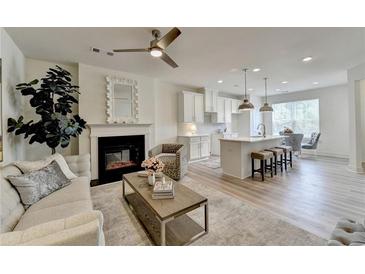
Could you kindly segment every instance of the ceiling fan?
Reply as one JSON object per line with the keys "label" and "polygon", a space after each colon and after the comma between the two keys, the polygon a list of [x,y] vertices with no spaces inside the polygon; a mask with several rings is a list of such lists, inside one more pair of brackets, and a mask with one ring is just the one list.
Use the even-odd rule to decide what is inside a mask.
{"label": "ceiling fan", "polygon": [[178,67],[178,66],[164,51],[181,33],[182,32],[176,27],[172,29],[165,35],[160,39],[161,35],[160,31],[156,29],[152,30],[152,34],[154,38],[150,43],[150,47],[146,48],[136,49],[115,49],[112,51],[116,53],[123,52],[149,52],[151,56],[155,57],[159,57],[165,62],[174,68]]}

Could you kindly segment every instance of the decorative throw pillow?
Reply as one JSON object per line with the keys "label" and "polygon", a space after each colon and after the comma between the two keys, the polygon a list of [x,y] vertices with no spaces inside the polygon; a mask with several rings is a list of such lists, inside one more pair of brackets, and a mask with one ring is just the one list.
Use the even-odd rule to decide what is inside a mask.
{"label": "decorative throw pillow", "polygon": [[20,196],[21,200],[25,207],[27,208],[41,199],[47,196],[55,191],[64,187],[70,184],[70,182],[64,174],[56,161],[54,161],[47,166],[38,170],[27,173],[21,175],[13,176],[6,177],[17,190]]}
{"label": "decorative throw pillow", "polygon": [[49,162],[56,161],[61,169],[65,176],[70,180],[77,178],[77,177],[70,169],[66,161],[62,155],[58,153],[56,153],[46,158],[45,160]]}

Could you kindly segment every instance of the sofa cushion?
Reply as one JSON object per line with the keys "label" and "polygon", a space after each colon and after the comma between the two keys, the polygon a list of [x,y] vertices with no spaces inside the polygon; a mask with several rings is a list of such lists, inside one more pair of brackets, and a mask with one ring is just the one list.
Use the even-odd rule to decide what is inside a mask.
{"label": "sofa cushion", "polygon": [[43,223],[72,216],[84,212],[92,210],[92,205],[90,193],[89,181],[87,177],[78,177],[71,181],[71,184],[57,191],[42,199],[30,207],[24,214],[15,228],[15,231],[27,229],[28,228]]}
{"label": "sofa cushion", "polygon": [[18,161],[14,162],[14,165],[18,167],[22,172],[23,173],[28,173],[34,171],[39,170],[45,167],[51,163],[51,161],[50,160],[42,159],[44,160],[30,161]]}
{"label": "sofa cushion", "polygon": [[19,175],[15,176],[8,176],[7,179],[15,186],[19,193],[23,204],[27,208],[41,199],[47,196],[61,188],[65,186],[70,184],[70,182],[64,174],[56,161],[53,161],[52,163],[42,169]]}
{"label": "sofa cushion", "polygon": [[85,176],[89,178],[89,182],[91,179],[91,173],[90,169],[91,161],[90,154],[85,154],[81,155],[77,155],[67,156],[64,157],[70,169],[73,173],[79,177],[81,176]]}
{"label": "sofa cushion", "polygon": [[69,180],[74,179],[77,177],[70,169],[65,159],[61,154],[57,153],[54,154],[46,158],[46,161],[53,162],[51,161],[56,161],[64,174]]}
{"label": "sofa cushion", "polygon": [[20,175],[21,171],[17,167],[13,165],[9,165],[2,168],[0,172],[1,176],[0,177],[0,210],[1,220],[0,218],[1,233],[6,232],[12,231],[24,213],[25,210],[20,200],[20,196],[16,190],[5,177],[11,175]]}

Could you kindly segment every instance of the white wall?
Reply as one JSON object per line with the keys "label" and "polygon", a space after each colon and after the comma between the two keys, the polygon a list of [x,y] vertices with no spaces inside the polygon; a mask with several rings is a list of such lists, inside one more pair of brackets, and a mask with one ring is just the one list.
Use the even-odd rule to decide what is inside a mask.
{"label": "white wall", "polygon": [[362,86],[362,81],[365,80],[365,62],[353,68],[349,69],[347,73],[348,83],[349,119],[349,126],[348,126],[350,146],[350,153],[349,169],[355,172],[364,172],[365,170],[363,167],[363,149],[365,145],[364,136],[362,133],[361,121],[363,120],[364,115],[364,111],[361,106]]}
{"label": "white wall", "polygon": [[[319,99],[320,131],[321,135],[317,152],[319,155],[343,157],[349,157],[349,137],[348,133],[349,113],[349,105],[348,94],[346,85],[336,86],[291,93],[277,95],[268,97],[268,101],[270,104],[279,103],[302,100]],[[265,119],[265,123],[267,123],[268,128],[272,129],[271,119]]]}
{"label": "white wall", "polygon": [[15,85],[25,81],[25,58],[23,54],[4,29],[0,28],[0,43],[2,63],[2,121],[3,143],[3,156],[4,160],[2,164],[6,164],[15,160],[21,160],[24,156],[24,144],[23,137],[7,133],[7,121],[9,117],[16,118],[23,114],[23,96],[15,89]]}
{"label": "white wall", "polygon": [[[40,79],[46,76],[46,71],[50,68],[55,68],[56,64],[68,71],[72,74],[72,84],[78,85],[78,64],[68,65],[57,63],[39,60],[32,59],[26,58],[26,82],[32,81],[34,79]],[[51,150],[48,146],[44,144],[34,143],[31,145],[26,142],[25,145],[25,159],[30,160],[40,159],[51,154]],[[78,138],[72,138],[69,146],[63,149],[59,146],[56,151],[64,155],[71,155],[78,154]],[[29,105],[29,100],[25,97],[26,101],[25,106],[25,121],[32,120],[36,121],[39,120],[40,116],[36,114],[33,108]],[[78,114],[78,105],[74,103],[73,110],[73,114]],[[76,94],[76,98],[78,97]]]}
{"label": "white wall", "polygon": [[363,143],[362,148],[362,159],[363,167],[365,167],[365,80],[361,80],[363,81],[360,81],[360,89],[361,107],[361,129],[362,127],[361,138]]}
{"label": "white wall", "polygon": [[[178,93],[186,89],[186,87],[164,82],[156,79],[126,72],[107,69],[83,64],[79,64],[78,69],[80,91],[79,102],[79,115],[86,120],[88,124],[106,124],[106,76],[112,76],[137,80],[139,89],[139,119],[138,123],[152,124],[151,130],[152,140],[152,146],[162,143],[175,142],[178,132],[178,121],[177,117]],[[79,137],[79,153],[88,153],[90,149],[89,130],[87,130]]]}
{"label": "white wall", "polygon": [[175,143],[177,140],[177,136],[179,131],[178,118],[178,95],[181,91],[186,90],[192,90],[186,87],[164,82],[155,79],[155,136],[156,144],[165,143]]}
{"label": "white wall", "polygon": [[[107,86],[106,77],[111,76],[123,78],[128,78],[137,80],[139,89],[139,123],[146,123],[155,124],[155,107],[154,84],[154,79],[152,78],[121,71],[117,71],[99,67],[92,66],[84,64],[79,64],[79,84],[80,88],[79,103],[79,115],[90,124],[106,124],[106,84]],[[89,130],[85,130],[79,138],[79,153],[90,153],[90,147]],[[155,141],[154,125],[152,128],[152,145]]]}
{"label": "white wall", "polygon": [[257,128],[260,123],[263,123],[263,116],[261,112],[259,110],[262,105],[263,101],[263,98],[259,96],[252,96],[251,94],[250,98],[250,102],[254,105],[254,110],[251,110],[251,126],[250,133],[253,137],[254,136],[258,134]]}

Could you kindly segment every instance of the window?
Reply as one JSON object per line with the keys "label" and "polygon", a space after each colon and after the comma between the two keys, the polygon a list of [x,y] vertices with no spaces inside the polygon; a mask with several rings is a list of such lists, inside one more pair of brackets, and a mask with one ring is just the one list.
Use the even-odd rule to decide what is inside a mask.
{"label": "window", "polygon": [[280,131],[283,131],[284,127],[292,129],[296,133],[303,133],[305,137],[310,137],[312,132],[319,132],[319,102],[318,98],[313,100],[309,100],[290,102],[285,103],[273,104],[273,133],[278,135]]}

